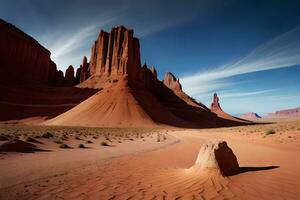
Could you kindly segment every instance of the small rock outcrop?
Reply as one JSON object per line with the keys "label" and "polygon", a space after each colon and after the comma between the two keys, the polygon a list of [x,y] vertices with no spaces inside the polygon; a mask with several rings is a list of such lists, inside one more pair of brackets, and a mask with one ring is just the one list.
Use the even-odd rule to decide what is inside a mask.
{"label": "small rock outcrop", "polygon": [[240,168],[236,157],[225,141],[211,141],[201,146],[197,159],[193,168],[197,170],[204,170],[209,169],[218,170],[225,176],[227,176],[235,174],[239,172]]}
{"label": "small rock outcrop", "polygon": [[171,72],[167,72],[165,75],[163,82],[165,86],[166,86],[172,90],[176,92],[177,91],[182,91],[182,87],[179,81],[180,80],[176,78]]}
{"label": "small rock outcrop", "polygon": [[211,105],[211,111],[214,112],[218,111],[222,111],[221,107],[219,103],[219,98],[217,94],[218,93],[214,93],[213,97],[213,101]]}
{"label": "small rock outcrop", "polygon": [[75,81],[74,73],[74,69],[72,65],[71,65],[66,69],[64,81],[64,86],[73,86]]}
{"label": "small rock outcrop", "polygon": [[87,60],[86,56],[84,56],[82,64],[80,67],[80,82],[82,82],[86,80],[90,77],[90,69],[89,67],[90,65],[87,61]]}

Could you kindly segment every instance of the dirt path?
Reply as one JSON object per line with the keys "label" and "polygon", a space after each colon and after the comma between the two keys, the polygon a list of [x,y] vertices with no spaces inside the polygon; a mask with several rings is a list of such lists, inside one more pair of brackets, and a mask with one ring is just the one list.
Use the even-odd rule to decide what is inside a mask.
{"label": "dirt path", "polygon": [[252,143],[245,141],[238,141],[227,138],[228,145],[232,148],[238,159],[239,163],[244,172],[227,178],[225,178],[213,171],[203,173],[199,172],[195,173],[188,170],[194,163],[201,145],[207,140],[212,139],[208,136],[199,135],[196,131],[188,130],[186,131],[179,131],[172,133],[176,137],[180,138],[181,142],[158,150],[136,154],[133,154],[94,163],[93,165],[89,165],[71,170],[67,172],[53,176],[32,181],[25,184],[21,184],[8,188],[0,190],[3,199],[116,199],[299,199],[300,195],[300,161],[296,158],[299,153],[299,149],[284,149],[271,147]]}

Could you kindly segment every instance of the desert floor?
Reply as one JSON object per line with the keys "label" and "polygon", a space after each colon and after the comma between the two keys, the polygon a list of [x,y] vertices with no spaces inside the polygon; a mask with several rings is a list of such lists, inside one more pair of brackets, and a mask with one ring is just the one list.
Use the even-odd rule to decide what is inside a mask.
{"label": "desert floor", "polygon": [[[0,199],[300,199],[300,122],[285,122],[274,124],[201,130],[183,129],[114,129],[22,126],[16,125],[0,125],[1,139],[0,143],[2,150],[0,157]],[[197,171],[189,170],[193,165],[202,144],[214,139],[225,140],[236,155],[241,168],[240,173],[228,177],[224,177],[215,171]],[[22,149],[22,152],[5,152],[12,149],[2,145],[15,138],[36,145],[30,151]],[[18,146],[14,146],[13,150],[20,150]],[[67,146],[62,144],[67,144],[71,148],[59,148]]]}

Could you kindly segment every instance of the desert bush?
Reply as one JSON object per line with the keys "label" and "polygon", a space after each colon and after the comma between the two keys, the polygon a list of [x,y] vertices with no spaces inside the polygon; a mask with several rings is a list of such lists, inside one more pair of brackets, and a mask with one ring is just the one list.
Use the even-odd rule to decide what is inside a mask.
{"label": "desert bush", "polygon": [[68,145],[63,143],[64,144],[62,144],[58,147],[63,148],[70,148]]}
{"label": "desert bush", "polygon": [[45,138],[49,138],[53,137],[53,134],[49,133],[51,132],[47,132],[43,134],[42,137]]}
{"label": "desert bush", "polygon": [[77,140],[81,140],[79,136],[75,136],[76,141]]}
{"label": "desert bush", "polygon": [[78,148],[86,148],[84,144],[80,144],[79,143]]}
{"label": "desert bush", "polygon": [[87,143],[93,143],[93,142],[89,140],[87,141],[85,142]]}
{"label": "desert bush", "polygon": [[268,129],[265,134],[267,135],[271,135],[276,133],[274,129]]}
{"label": "desert bush", "polygon": [[105,142],[101,142],[101,146],[110,146]]}

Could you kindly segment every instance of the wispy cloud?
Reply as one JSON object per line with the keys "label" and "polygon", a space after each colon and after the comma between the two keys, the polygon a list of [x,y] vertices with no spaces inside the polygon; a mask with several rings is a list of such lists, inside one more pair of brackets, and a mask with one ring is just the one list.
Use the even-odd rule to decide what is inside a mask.
{"label": "wispy cloud", "polygon": [[200,90],[208,91],[208,87],[209,89],[214,90],[221,88],[226,88],[227,86],[222,87],[221,85],[217,84],[223,81],[224,84],[229,84],[225,79],[230,77],[248,73],[261,71],[294,66],[300,64],[300,28],[299,26],[283,34],[276,37],[270,41],[262,45],[255,49],[245,57],[234,62],[226,64],[216,68],[204,70],[192,75],[182,77],[181,80],[184,89],[191,95],[198,95],[203,92]]}
{"label": "wispy cloud", "polygon": [[234,98],[241,97],[256,96],[257,98],[257,95],[269,93],[278,90],[276,89],[271,89],[269,90],[261,90],[257,91],[245,92],[229,93],[225,93],[221,95],[223,99],[224,98]]}

